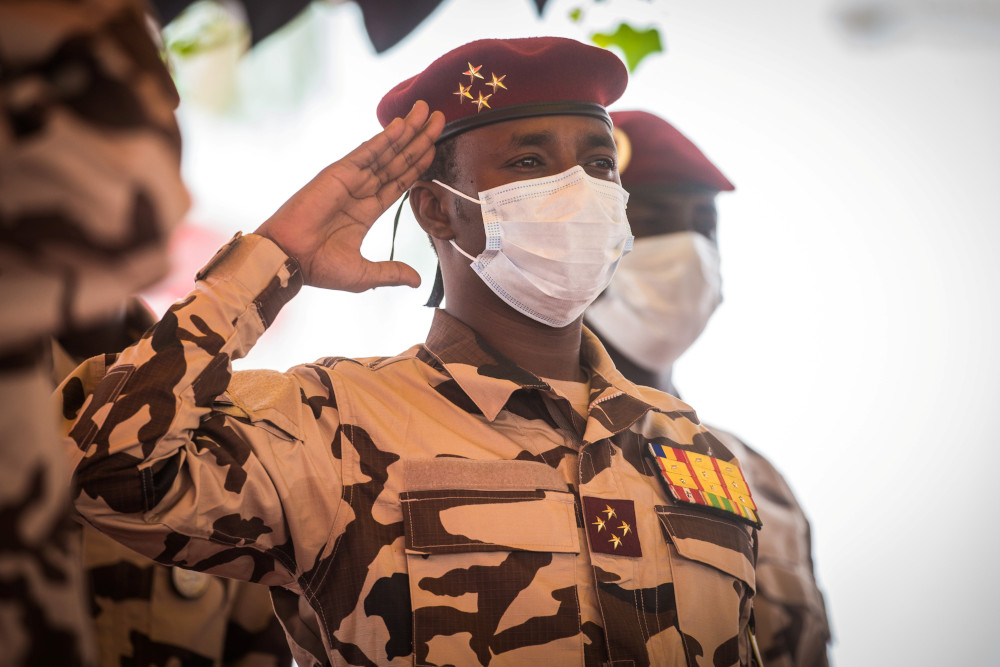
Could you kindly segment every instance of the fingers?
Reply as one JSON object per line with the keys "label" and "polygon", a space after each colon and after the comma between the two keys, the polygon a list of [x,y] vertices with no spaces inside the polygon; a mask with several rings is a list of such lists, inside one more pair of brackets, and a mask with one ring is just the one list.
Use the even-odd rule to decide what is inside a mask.
{"label": "fingers", "polygon": [[400,261],[386,261],[374,262],[361,258],[362,263],[350,281],[331,276],[321,277],[314,285],[320,287],[329,288],[358,293],[377,287],[396,286],[418,287],[421,282],[420,275],[410,266]]}
{"label": "fingers", "polygon": [[376,194],[380,204],[388,207],[422,175],[433,161],[435,142],[444,125],[444,116],[439,112],[434,112],[405,147],[401,148],[395,155],[375,172],[381,184]]}

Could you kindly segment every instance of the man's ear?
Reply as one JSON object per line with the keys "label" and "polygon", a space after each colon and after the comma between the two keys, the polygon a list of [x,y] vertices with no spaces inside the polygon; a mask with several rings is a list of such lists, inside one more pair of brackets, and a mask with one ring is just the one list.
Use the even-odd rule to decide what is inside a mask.
{"label": "man's ear", "polygon": [[409,199],[412,211],[422,229],[433,238],[446,241],[455,238],[455,234],[452,228],[452,218],[445,204],[446,191],[436,184],[430,181],[418,180],[411,186]]}

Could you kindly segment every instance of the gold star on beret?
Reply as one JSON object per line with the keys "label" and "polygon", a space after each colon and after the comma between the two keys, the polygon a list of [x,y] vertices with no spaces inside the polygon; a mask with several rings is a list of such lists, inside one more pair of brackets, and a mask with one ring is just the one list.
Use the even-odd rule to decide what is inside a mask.
{"label": "gold star on beret", "polygon": [[459,81],[459,91],[452,93],[459,97],[459,103],[463,102],[463,98],[473,99],[471,93],[469,92],[471,88],[471,84],[468,86],[463,86]]}
{"label": "gold star on beret", "polygon": [[482,65],[474,67],[471,64],[467,62],[468,67],[467,71],[463,72],[463,75],[467,75],[470,76],[470,85],[474,82],[475,78],[484,79],[483,75],[478,72],[482,67]]}

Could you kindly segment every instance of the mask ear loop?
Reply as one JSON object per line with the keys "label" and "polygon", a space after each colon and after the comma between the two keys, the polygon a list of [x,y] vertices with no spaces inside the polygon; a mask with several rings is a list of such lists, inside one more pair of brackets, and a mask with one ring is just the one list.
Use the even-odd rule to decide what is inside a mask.
{"label": "mask ear loop", "polygon": [[[424,305],[427,307],[438,307],[443,299],[443,280],[439,261],[438,260],[434,282],[428,301]],[[404,194],[400,202],[394,217],[390,255],[389,260],[393,262],[394,258],[395,241],[402,210],[404,205],[410,194],[409,190]]]}
{"label": "mask ear loop", "polygon": [[402,209],[404,204],[409,196],[410,192],[408,189],[401,199],[394,217],[391,246],[389,261],[394,261],[394,249],[396,236],[397,232]]}

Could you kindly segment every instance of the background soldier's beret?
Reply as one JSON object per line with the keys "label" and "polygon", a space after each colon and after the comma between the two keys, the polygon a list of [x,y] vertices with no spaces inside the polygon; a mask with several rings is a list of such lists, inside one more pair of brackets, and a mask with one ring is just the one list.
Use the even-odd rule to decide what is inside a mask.
{"label": "background soldier's beret", "polygon": [[590,115],[612,124],[605,107],[620,97],[627,84],[627,70],[619,58],[607,50],[560,37],[529,38],[478,40],[457,48],[437,59],[422,72],[400,83],[384,96],[377,108],[378,119],[384,128],[396,117],[405,116],[417,100],[425,100],[432,110],[442,110],[447,121],[439,141],[477,127],[507,120],[545,115]]}
{"label": "background soldier's beret", "polygon": [[619,155],[619,169],[622,186],[626,189],[630,186],[652,184],[685,187],[703,187],[720,191],[731,191],[736,188],[701,151],[695,144],[669,123],[656,115],[642,111],[617,111],[611,113]]}

